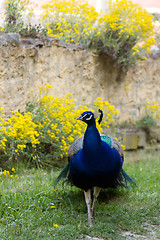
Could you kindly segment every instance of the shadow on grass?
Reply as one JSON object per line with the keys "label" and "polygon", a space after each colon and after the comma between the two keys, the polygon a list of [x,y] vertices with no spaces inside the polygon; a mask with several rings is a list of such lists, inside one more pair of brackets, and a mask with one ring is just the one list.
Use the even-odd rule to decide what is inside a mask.
{"label": "shadow on grass", "polygon": [[[83,191],[74,187],[73,187],[66,189],[64,188],[60,195],[63,200],[63,206],[68,208],[69,209],[75,210],[79,212],[81,212],[81,211],[85,213],[87,212],[85,200]],[[128,197],[129,191],[130,190],[124,189],[102,189],[99,196],[97,201],[97,205],[106,205],[109,203],[114,202],[116,205],[116,203],[125,202]],[[93,198],[93,191],[92,193],[92,200]]]}

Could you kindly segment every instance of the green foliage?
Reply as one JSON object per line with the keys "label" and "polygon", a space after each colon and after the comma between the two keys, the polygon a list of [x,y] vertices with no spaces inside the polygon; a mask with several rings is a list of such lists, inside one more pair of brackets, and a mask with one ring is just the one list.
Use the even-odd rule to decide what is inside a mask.
{"label": "green foliage", "polygon": [[[98,109],[101,108],[105,112],[103,124],[108,127],[114,122],[118,114],[118,110],[107,101],[103,101],[99,98],[94,102],[94,106],[76,106],[76,101],[70,93],[63,97],[54,97],[49,95],[49,90],[51,90],[52,86],[46,83],[45,87],[40,87],[40,92],[38,98],[33,99],[33,101],[27,104],[26,111],[22,113],[15,110],[8,119],[4,117],[2,108],[0,109],[2,117],[0,119],[0,149],[1,165],[7,161],[10,163],[16,161],[26,161],[41,167],[49,167],[55,165],[60,165],[64,164],[64,159],[66,158],[69,147],[74,141],[76,139],[84,134],[86,126],[84,123],[76,121],[76,118],[83,112],[89,109],[94,110],[98,113]],[[97,124],[99,131],[102,131],[101,125]]]}
{"label": "green foliage", "polygon": [[43,28],[41,24],[35,25],[34,26],[30,24],[26,26],[23,26],[19,32],[22,37],[30,37],[34,38],[37,37],[46,36],[46,29]]}
{"label": "green foliage", "polygon": [[20,33],[21,36],[26,37],[37,37],[46,36],[46,29],[42,27],[43,26],[39,23],[38,25],[32,25],[30,22],[33,15],[33,10],[31,6],[31,2],[33,6],[33,4],[31,0],[9,0],[5,2],[5,13],[4,28],[1,28],[1,31],[10,32],[16,32]]}
{"label": "green foliage", "polygon": [[24,15],[27,11],[28,10],[31,14],[31,11],[33,10],[29,9],[30,0],[9,0],[5,2],[5,23],[4,30],[7,32],[20,32],[21,30],[24,26]]}
{"label": "green foliage", "polygon": [[138,121],[137,122],[136,124],[138,128],[150,128],[156,126],[156,123],[152,116],[148,115],[147,115],[143,117]]}
{"label": "green foliage", "polygon": [[75,0],[73,1],[62,0],[58,1],[50,1],[42,7],[44,8],[43,19],[46,22],[47,32],[49,36],[61,39],[67,42],[88,47],[94,47],[101,53],[109,56],[116,62],[118,66],[124,70],[127,67],[134,64],[137,59],[144,57],[145,54],[149,52],[150,46],[154,43],[153,32],[153,16],[140,6],[141,5],[136,4],[129,0],[117,0],[115,1],[109,0],[109,8],[106,14],[98,14],[94,8],[90,6],[87,2]]}
{"label": "green foliage", "polygon": [[[54,179],[58,174],[58,170],[45,171],[32,169],[27,169],[23,166],[15,165],[16,172],[18,173],[18,178],[3,178],[0,182],[0,190],[1,194],[0,201],[0,239],[7,240],[9,239],[14,240],[28,239],[33,240],[37,239],[72,240],[84,238],[88,235],[93,237],[118,240],[123,239],[122,232],[129,231],[129,232],[140,235],[139,239],[144,236],[148,239],[159,239],[159,196],[160,192],[159,157],[158,153],[139,152],[137,153],[126,153],[125,164],[124,168],[127,173],[135,178],[137,183],[137,187],[129,191],[120,189],[112,190],[104,190],[101,192],[97,202],[95,219],[93,222],[93,228],[88,228],[87,217],[87,210],[83,192],[75,187],[67,187],[63,188],[60,184],[54,191],[53,185]],[[147,229],[144,225],[148,224]]]}
{"label": "green foliage", "polygon": [[157,101],[157,103],[154,99],[153,101],[147,102],[144,108],[144,113],[142,117],[138,122],[137,120],[137,127],[148,128],[156,126],[159,122],[160,114],[160,101]]}
{"label": "green foliage", "polygon": [[109,0],[109,11],[105,14],[100,17],[99,22],[99,30],[100,34],[99,35],[103,45],[101,51],[112,57],[112,58],[116,60],[117,64],[123,68],[134,64],[136,60],[145,55],[150,49],[150,47],[155,41],[153,37],[153,27],[154,27],[152,14],[150,14],[138,4],[136,4],[129,0],[120,0],[112,1],[114,0]]}

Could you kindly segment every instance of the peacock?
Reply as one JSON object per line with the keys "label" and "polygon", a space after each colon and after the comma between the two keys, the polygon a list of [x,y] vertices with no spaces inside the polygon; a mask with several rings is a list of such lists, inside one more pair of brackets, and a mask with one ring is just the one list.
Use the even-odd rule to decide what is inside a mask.
{"label": "peacock", "polygon": [[[95,213],[95,208],[96,202],[100,192],[104,188],[115,188],[119,186],[123,187],[128,188],[128,184],[135,184],[134,180],[123,170],[122,165],[123,167],[124,154],[122,149],[118,141],[112,137],[101,134],[99,134],[96,124],[94,113],[90,111],[85,111],[75,120],[80,120],[86,123],[87,127],[84,135],[76,140],[70,147],[68,151],[68,164],[62,171],[56,179],[56,185],[62,178],[84,191],[85,201],[87,206],[88,218],[88,222],[89,226],[92,226],[92,219]],[[101,123],[103,116],[103,112],[99,110],[101,114],[98,122]],[[91,192],[93,188],[93,198],[92,209],[91,206]]]}

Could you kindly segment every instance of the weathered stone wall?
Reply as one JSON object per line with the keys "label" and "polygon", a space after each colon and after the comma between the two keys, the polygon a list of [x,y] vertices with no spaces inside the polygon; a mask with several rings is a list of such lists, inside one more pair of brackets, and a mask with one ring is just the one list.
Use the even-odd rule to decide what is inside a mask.
{"label": "weathered stone wall", "polygon": [[122,76],[120,81],[120,73],[114,64],[108,57],[100,56],[95,51],[87,50],[71,45],[65,45],[59,41],[46,39],[42,41],[30,39],[19,39],[13,40],[12,36],[2,37],[1,35],[0,48],[0,107],[4,108],[5,113],[9,114],[10,110],[24,109],[25,103],[38,93],[40,86],[47,82],[53,86],[52,95],[57,96],[62,96],[71,92],[79,104],[92,102],[96,97],[101,97],[117,107],[121,113],[120,116],[121,121],[129,120],[136,120],[140,115],[143,110],[143,106],[147,101],[156,100],[160,100],[160,57],[155,60],[150,58],[147,62],[139,63],[134,69],[130,69],[126,76]]}

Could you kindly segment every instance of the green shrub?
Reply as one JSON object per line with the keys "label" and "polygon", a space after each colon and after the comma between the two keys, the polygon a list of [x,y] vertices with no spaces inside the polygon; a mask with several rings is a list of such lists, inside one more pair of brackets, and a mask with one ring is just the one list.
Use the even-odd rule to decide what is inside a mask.
{"label": "green shrub", "polygon": [[100,52],[109,56],[116,62],[118,66],[124,69],[128,66],[134,64],[137,59],[144,57],[145,54],[149,52],[150,46],[154,43],[153,34],[153,29],[154,25],[152,19],[152,15],[148,13],[145,9],[129,0],[123,0],[109,1],[109,11],[105,14],[98,14],[94,8],[84,1],[75,0],[73,1],[64,0],[56,1],[53,0],[43,6],[44,10],[43,17],[42,17],[46,24],[48,36],[58,38],[70,43],[74,43],[78,45],[83,45],[87,47],[96,47]]}
{"label": "green shrub", "polygon": [[156,123],[152,116],[148,115],[143,116],[139,121],[138,120],[136,124],[138,128],[150,128],[156,126]]}
{"label": "green shrub", "polygon": [[[32,10],[30,6],[30,0],[7,0],[5,3],[5,10],[4,29],[2,29],[6,32],[20,32],[21,30],[24,26],[24,16],[25,14],[30,15],[32,14]],[[28,10],[28,14],[27,12]]]}
{"label": "green shrub", "polygon": [[[38,166],[43,166],[60,165],[66,157],[69,147],[75,139],[83,135],[86,127],[84,123],[75,120],[82,112],[89,109],[97,111],[99,107],[105,111],[103,124],[108,128],[118,114],[118,110],[117,110],[107,102],[103,101],[99,98],[94,102],[93,108],[91,106],[82,106],[76,107],[76,100],[73,99],[72,94],[68,94],[64,97],[57,97],[57,98],[50,96],[48,92],[51,87],[48,83],[45,87],[40,87],[40,94],[38,99],[33,99],[33,101],[27,104],[26,111],[23,113],[16,111],[13,112],[10,118],[6,118],[2,115],[0,122],[0,157],[4,162],[8,160],[12,161],[20,159],[27,162],[34,163]],[[102,131],[101,126],[97,124],[99,131]]]}
{"label": "green shrub", "polygon": [[160,101],[157,101],[157,103],[154,99],[153,101],[149,102],[146,103],[144,111],[144,114],[141,119],[137,122],[137,127],[148,128],[156,126],[159,122],[160,116]]}

